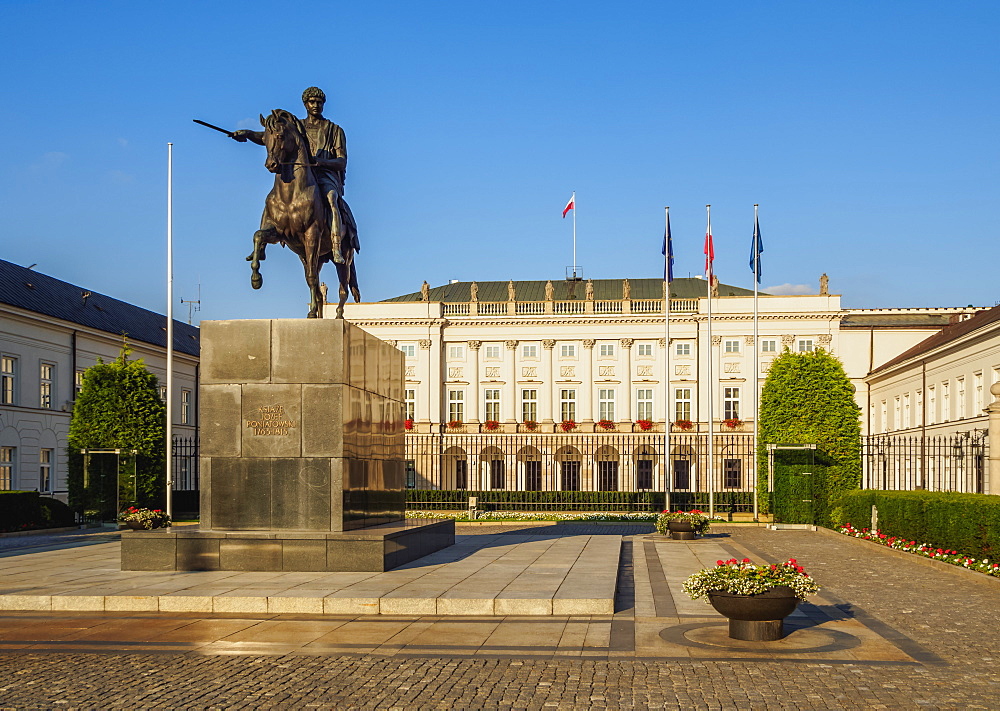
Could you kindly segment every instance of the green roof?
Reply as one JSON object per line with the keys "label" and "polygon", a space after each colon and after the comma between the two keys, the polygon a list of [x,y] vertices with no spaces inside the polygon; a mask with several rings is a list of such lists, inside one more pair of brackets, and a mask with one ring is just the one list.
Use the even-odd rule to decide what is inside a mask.
{"label": "green roof", "polygon": [[[469,302],[471,282],[457,282],[429,288],[429,300],[435,302]],[[670,283],[670,294],[672,298],[698,298],[706,295],[706,280],[693,278],[677,278]],[[654,278],[629,279],[632,300],[661,299],[663,291],[663,280]],[[555,301],[561,301],[585,298],[586,280],[552,280]],[[478,283],[478,300],[482,302],[502,302],[508,300],[508,281],[486,281]],[[621,300],[623,295],[623,279],[594,279],[594,300]],[[513,281],[518,301],[545,301],[545,281]],[[753,291],[719,282],[719,296],[753,296]],[[410,302],[421,301],[421,295],[419,291],[383,300],[385,302]]]}

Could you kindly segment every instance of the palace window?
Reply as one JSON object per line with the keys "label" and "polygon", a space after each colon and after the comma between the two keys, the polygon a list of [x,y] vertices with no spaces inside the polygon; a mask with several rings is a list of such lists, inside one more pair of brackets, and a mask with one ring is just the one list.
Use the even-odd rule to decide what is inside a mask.
{"label": "palace window", "polygon": [[777,339],[765,339],[760,341],[760,352],[765,353],[777,353]]}
{"label": "palace window", "polygon": [[464,347],[461,345],[451,345],[448,349],[448,355],[449,359],[464,359]]}
{"label": "palace window", "polygon": [[39,450],[39,492],[48,493],[52,491],[52,466],[54,458],[54,449],[43,448]]}
{"label": "palace window", "polygon": [[799,339],[797,344],[799,352],[812,352],[814,349],[814,343],[812,339]]}
{"label": "palace window", "polygon": [[192,424],[191,409],[192,399],[191,401],[192,391],[188,390],[181,390],[180,424]]}
{"label": "palace window", "polygon": [[533,421],[537,421],[537,389],[525,389],[521,391],[521,422]]}
{"label": "palace window", "polygon": [[83,385],[84,374],[85,370],[78,370],[75,372],[74,383],[74,391],[77,395],[81,392]]}
{"label": "palace window", "polygon": [[16,404],[17,386],[17,358],[5,355],[0,357],[0,404]]}
{"label": "palace window", "polygon": [[936,394],[936,389],[934,385],[930,385],[928,388],[927,424],[932,425],[937,422],[937,414],[936,409],[937,405]]}
{"label": "palace window", "polygon": [[956,401],[957,410],[956,419],[964,419],[966,416],[966,402],[965,377],[960,377],[956,379]]}
{"label": "palace window", "polygon": [[415,389],[406,389],[404,392],[404,419],[412,421],[415,420]]}
{"label": "palace window", "polygon": [[727,353],[740,353],[740,341],[737,339],[728,339],[724,341],[724,351]]}
{"label": "palace window", "polygon": [[614,344],[601,344],[599,347],[599,356],[607,358],[614,357],[615,353],[615,348]]}
{"label": "palace window", "polygon": [[738,459],[730,458],[723,459],[723,486],[727,488],[739,488],[742,484],[742,461]]}
{"label": "palace window", "polygon": [[724,419],[738,419],[740,416],[740,387],[723,387],[723,411]]}
{"label": "palace window", "polygon": [[637,357],[652,357],[653,353],[653,348],[652,344],[648,343],[641,343],[637,345]]}
{"label": "palace window", "polygon": [[486,389],[484,393],[485,413],[485,420],[499,421],[501,419],[500,412],[500,389]]}
{"label": "palace window", "polygon": [[644,458],[636,461],[636,488],[639,490],[649,490],[653,488],[653,460]]}
{"label": "palace window", "polygon": [[531,344],[522,345],[522,358],[529,358],[533,359],[538,357],[537,345]]}
{"label": "palace window", "polygon": [[614,389],[599,389],[598,393],[599,397],[599,420],[615,420],[615,396],[616,394]]}
{"label": "palace window", "polygon": [[50,363],[41,363],[39,371],[39,408],[51,409],[53,405],[52,395],[55,372],[55,365]]}
{"label": "palace window", "polygon": [[560,417],[562,421],[571,420],[576,421],[576,389],[562,389],[560,392]]}
{"label": "palace window", "polygon": [[653,420],[653,389],[637,389],[636,394],[637,420]]}
{"label": "palace window", "polygon": [[950,392],[950,383],[945,381],[942,385],[942,404],[941,421],[946,422],[950,421],[951,417]]}
{"label": "palace window", "polygon": [[565,358],[576,358],[576,346],[573,344],[562,344],[560,347],[560,357]]}
{"label": "palace window", "polygon": [[674,401],[675,421],[682,420],[692,420],[691,399],[691,388],[678,388],[674,390]]}
{"label": "palace window", "polygon": [[398,346],[399,350],[403,352],[404,356],[411,358],[415,357],[416,349],[415,344],[402,344]]}
{"label": "palace window", "polygon": [[675,343],[675,355],[680,356],[691,356],[691,343]]}
{"label": "palace window", "polygon": [[16,453],[17,451],[15,447],[0,447],[0,490],[9,490],[14,489],[16,469]]}
{"label": "palace window", "polygon": [[974,373],[974,415],[981,415],[984,408],[984,401],[983,397],[984,393],[983,386],[983,374],[981,371]]}
{"label": "palace window", "polygon": [[485,346],[485,358],[488,360],[499,360],[501,356],[501,346],[494,344]]}
{"label": "palace window", "polygon": [[448,421],[464,422],[464,390],[448,390]]}

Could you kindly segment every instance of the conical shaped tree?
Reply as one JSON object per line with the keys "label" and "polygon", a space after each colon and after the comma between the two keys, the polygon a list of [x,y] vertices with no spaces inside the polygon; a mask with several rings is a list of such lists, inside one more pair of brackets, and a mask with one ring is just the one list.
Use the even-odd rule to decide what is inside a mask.
{"label": "conical shaped tree", "polygon": [[[861,455],[859,409],[854,400],[854,389],[839,360],[829,353],[821,349],[813,352],[795,353],[786,350],[772,364],[762,389],[759,411],[758,468],[758,489],[762,501],[767,501],[768,444],[816,444],[815,462],[792,464],[783,471],[776,471],[775,491],[778,497],[784,491],[780,477],[794,470],[813,470],[812,487],[812,507],[816,524],[829,525],[829,509],[840,493],[859,488],[861,471]],[[782,503],[771,500],[772,509]]]}
{"label": "conical shaped tree", "polygon": [[[113,507],[115,482],[110,482],[102,495],[93,481],[84,486],[84,460],[81,449],[119,449],[123,451],[120,468],[130,476],[132,471],[131,451],[135,451],[135,504],[152,507],[159,506],[165,497],[165,403],[160,399],[157,377],[147,370],[141,359],[129,360],[131,349],[125,341],[117,359],[109,364],[101,361],[84,372],[82,387],[74,405],[68,437],[69,461],[69,493],[71,506],[78,510],[101,508],[98,501],[103,501],[106,509],[109,497]],[[95,456],[91,458],[94,472],[88,471],[91,476],[102,468],[113,472],[117,467],[109,463],[105,455],[105,461],[97,462]],[[123,506],[134,502],[122,501]]]}

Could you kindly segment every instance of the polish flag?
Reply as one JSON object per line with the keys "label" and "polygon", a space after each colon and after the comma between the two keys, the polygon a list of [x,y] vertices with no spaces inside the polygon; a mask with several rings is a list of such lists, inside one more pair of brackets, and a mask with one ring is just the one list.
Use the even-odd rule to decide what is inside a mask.
{"label": "polish flag", "polygon": [[712,273],[712,267],[714,259],[714,250],[713,239],[710,226],[706,233],[704,252],[706,256],[705,267],[706,276],[711,277]]}
{"label": "polish flag", "polygon": [[566,214],[571,210],[575,209],[575,193],[570,199],[564,208],[562,212],[562,217],[565,218]]}

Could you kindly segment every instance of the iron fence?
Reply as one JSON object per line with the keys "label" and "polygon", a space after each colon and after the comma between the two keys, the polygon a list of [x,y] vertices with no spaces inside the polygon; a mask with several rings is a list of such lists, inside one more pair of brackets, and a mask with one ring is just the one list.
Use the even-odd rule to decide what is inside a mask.
{"label": "iron fence", "polygon": [[[753,439],[750,433],[715,435],[710,457],[707,433],[670,435],[670,457],[665,456],[666,441],[663,434],[618,433],[456,434],[406,434],[407,488],[414,490],[564,492],[644,492],[660,494],[656,502],[605,502],[619,507],[600,510],[645,510],[668,503],[675,508],[710,508],[725,498],[732,512],[752,512],[754,488]],[[552,507],[535,502],[504,501],[504,507],[543,510],[562,506],[564,511],[593,504],[581,497],[552,502]],[[455,499],[458,508],[466,508],[468,502]],[[747,494],[741,497],[722,497],[734,493]]]}
{"label": "iron fence", "polygon": [[988,438],[986,430],[973,430],[959,434],[927,437],[913,436],[873,435],[862,438],[862,488],[885,490],[919,490],[982,493],[987,490],[987,472]]}
{"label": "iron fence", "polygon": [[199,489],[199,476],[198,455],[199,445],[197,437],[174,437],[172,444],[172,457],[173,491],[195,491]]}

